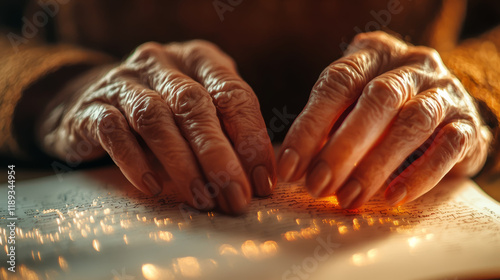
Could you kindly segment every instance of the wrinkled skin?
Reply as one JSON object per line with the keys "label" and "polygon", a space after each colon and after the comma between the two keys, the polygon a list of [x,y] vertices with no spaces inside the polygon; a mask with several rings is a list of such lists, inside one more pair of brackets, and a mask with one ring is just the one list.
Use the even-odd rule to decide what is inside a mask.
{"label": "wrinkled skin", "polygon": [[[356,208],[364,204],[382,187],[386,188],[385,196],[390,205],[399,205],[413,200],[430,190],[449,172],[453,175],[470,176],[478,172],[484,164],[492,137],[491,132],[483,125],[473,100],[458,80],[447,70],[436,51],[430,48],[410,46],[382,32],[375,32],[357,35],[342,58],[334,62],[325,69],[314,86],[307,104],[293,124],[284,141],[278,162],[278,174],[286,180],[296,180],[305,174],[308,191],[315,197],[327,196],[336,194],[340,205],[344,208]],[[406,168],[398,168],[403,164]]]}
{"label": "wrinkled skin", "polygon": [[196,208],[207,210],[218,206],[227,213],[242,213],[254,193],[261,196],[270,194],[276,182],[274,154],[260,110],[259,103],[252,89],[238,76],[233,60],[212,44],[204,41],[166,44],[147,43],[139,47],[126,61],[115,67],[90,73],[81,91],[61,93],[62,102],[48,109],[39,126],[40,139],[45,151],[52,155],[66,160],[75,157],[91,160],[102,156],[107,152],[122,172],[133,185],[147,194],[156,195],[170,187],[180,193],[185,201]]}
{"label": "wrinkled skin", "polygon": [[[46,111],[39,124],[39,136],[45,152],[67,161],[76,156],[88,161],[102,156],[107,152],[131,183],[143,192],[154,195],[172,188],[181,193],[185,201],[196,208],[207,210],[217,206],[227,213],[242,213],[254,193],[261,196],[270,194],[276,182],[273,151],[259,107],[258,100],[250,87],[237,74],[234,62],[214,45],[203,40],[163,45],[148,43],[141,46],[124,62],[112,68],[91,72],[79,91],[64,90]],[[484,164],[492,133],[483,125],[473,100],[460,83],[445,67],[436,51],[425,47],[410,46],[382,32],[359,34],[351,44],[343,57],[326,68],[320,76],[303,111],[293,124],[285,139],[279,156],[278,173],[285,180],[296,180],[306,174],[306,186],[314,197],[336,195],[342,208],[356,208],[367,202],[381,186],[386,188],[386,197],[390,205],[398,205],[415,199],[431,189],[448,173],[468,177],[479,171]]]}

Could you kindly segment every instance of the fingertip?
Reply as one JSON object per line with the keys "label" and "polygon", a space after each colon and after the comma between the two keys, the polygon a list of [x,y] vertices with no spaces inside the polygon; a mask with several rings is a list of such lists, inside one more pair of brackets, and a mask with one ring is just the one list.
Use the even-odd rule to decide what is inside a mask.
{"label": "fingertip", "polygon": [[351,206],[355,206],[355,204],[354,203],[361,193],[362,192],[362,188],[359,182],[358,181],[353,179],[349,181],[342,187],[337,192],[337,197],[339,204],[340,207],[344,209],[351,209]]}
{"label": "fingertip", "polygon": [[296,171],[298,165],[300,160],[300,157],[298,153],[292,148],[286,148],[281,155],[278,161],[277,172],[280,179],[286,182],[290,180],[293,176]]}
{"label": "fingertip", "polygon": [[389,205],[394,207],[403,204],[406,199],[407,195],[407,191],[406,187],[402,184],[401,183],[397,183],[397,184],[392,185],[387,188],[384,194],[386,200]]}
{"label": "fingertip", "polygon": [[233,181],[226,186],[222,189],[222,198],[223,202],[221,203],[221,207],[223,211],[229,214],[240,215],[246,212],[248,206],[249,200],[246,196],[242,188],[244,187],[238,183]]}
{"label": "fingertip", "polygon": [[162,191],[163,190],[162,185],[158,179],[150,172],[146,172],[142,177],[142,181],[144,186],[146,187],[147,191],[143,190],[145,189],[139,189],[142,191],[148,194],[155,196],[159,195]]}
{"label": "fingertip", "polygon": [[252,173],[253,184],[255,188],[256,194],[258,196],[267,196],[271,194],[275,186],[277,181],[276,176],[269,172],[268,172],[267,168],[263,165],[262,165],[255,167]]}

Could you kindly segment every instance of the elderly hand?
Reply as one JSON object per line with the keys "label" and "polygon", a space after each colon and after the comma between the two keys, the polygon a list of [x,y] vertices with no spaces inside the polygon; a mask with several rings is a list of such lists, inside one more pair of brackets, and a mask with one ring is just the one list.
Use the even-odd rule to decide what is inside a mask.
{"label": "elderly hand", "polygon": [[479,171],[484,164],[492,137],[491,132],[482,123],[474,101],[461,84],[446,68],[435,50],[425,47],[410,46],[382,32],[375,32],[357,35],[348,48],[344,57],[334,62],[323,71],[312,90],[308,103],[293,124],[284,141],[278,163],[278,174],[285,180],[298,179],[306,173],[306,185],[311,195],[316,197],[336,194],[341,208],[357,208],[366,202],[382,187],[386,187],[385,196],[390,205],[397,205],[414,200],[431,189],[448,173],[471,176]]}
{"label": "elderly hand", "polygon": [[68,160],[73,157],[81,157],[85,160],[95,159],[107,152],[129,181],[143,192],[154,195],[158,194],[169,185],[166,181],[171,180],[175,189],[181,194],[186,202],[199,209],[211,209],[217,204],[227,213],[241,213],[251,199],[252,191],[261,196],[270,194],[276,181],[273,149],[260,110],[257,98],[249,85],[238,76],[233,60],[212,44],[204,41],[192,41],[185,43],[174,43],[166,45],[147,43],[141,46],[122,64],[96,77],[81,90],[68,95],[42,118],[39,130],[42,145],[46,152],[61,159]]}

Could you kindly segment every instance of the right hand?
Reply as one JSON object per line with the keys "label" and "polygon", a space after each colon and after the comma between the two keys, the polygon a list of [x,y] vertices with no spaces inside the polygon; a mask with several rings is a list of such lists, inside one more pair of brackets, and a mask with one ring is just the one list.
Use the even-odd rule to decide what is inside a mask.
{"label": "right hand", "polygon": [[[86,83],[82,90],[62,93],[63,101],[53,105],[43,116],[38,129],[43,149],[49,154],[64,160],[76,157],[91,160],[102,156],[107,152],[129,181],[140,190],[148,194],[155,195],[172,186],[180,193],[185,201],[196,208],[206,210],[214,208],[217,203],[223,211],[229,213],[242,213],[252,197],[252,189],[259,196],[270,195],[276,182],[274,154],[260,110],[258,100],[251,88],[237,73],[234,61],[213,44],[203,41],[167,44],[147,43],[141,46],[122,64],[104,73],[97,74]],[[170,179],[174,184],[165,184]]]}

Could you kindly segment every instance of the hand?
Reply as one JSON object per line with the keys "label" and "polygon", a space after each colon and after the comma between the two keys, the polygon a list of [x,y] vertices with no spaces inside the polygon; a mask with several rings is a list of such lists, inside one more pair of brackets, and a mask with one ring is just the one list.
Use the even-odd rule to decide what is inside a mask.
{"label": "hand", "polygon": [[238,213],[243,212],[252,195],[250,180],[257,195],[263,196],[271,193],[276,181],[273,149],[261,114],[257,98],[249,85],[238,76],[233,60],[213,44],[203,41],[193,41],[185,43],[174,43],[166,45],[147,43],[141,46],[124,62],[110,70],[91,75],[82,90],[63,94],[63,101],[57,102],[42,119],[39,133],[43,149],[52,155],[65,160],[83,156],[84,161],[101,157],[106,151],[131,183],[145,193],[155,195],[170,187],[166,182],[171,180],[174,187],[189,204],[199,209],[212,209],[216,203],[227,213]]}
{"label": "hand", "polygon": [[316,197],[336,194],[341,208],[356,208],[367,202],[382,186],[386,187],[385,196],[390,205],[397,205],[414,200],[431,189],[451,170],[452,174],[470,176],[478,172],[484,164],[492,137],[491,132],[483,125],[473,100],[461,84],[446,68],[435,50],[425,47],[410,46],[382,32],[373,32],[356,36],[343,57],[333,63],[323,71],[313,88],[308,103],[293,124],[284,141],[278,164],[278,174],[286,180],[299,178],[306,173],[306,185],[310,194]]}

